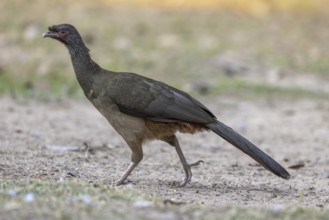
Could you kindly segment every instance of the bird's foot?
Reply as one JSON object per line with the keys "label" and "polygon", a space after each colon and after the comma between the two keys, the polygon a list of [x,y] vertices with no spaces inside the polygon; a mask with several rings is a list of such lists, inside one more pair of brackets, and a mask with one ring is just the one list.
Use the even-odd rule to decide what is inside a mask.
{"label": "bird's foot", "polygon": [[201,163],[205,163],[204,162],[203,160],[200,160],[194,163],[189,164],[190,167],[197,166],[201,164]]}
{"label": "bird's foot", "polygon": [[183,165],[185,173],[186,177],[184,181],[180,186],[181,187],[185,187],[187,183],[189,183],[191,181],[192,175],[191,167],[200,165],[200,164],[205,162],[202,160],[200,160],[194,163]]}
{"label": "bird's foot", "polygon": [[137,165],[139,163],[131,163],[127,169],[119,179],[116,183],[117,186],[125,184],[125,181],[127,178]]}
{"label": "bird's foot", "polygon": [[118,186],[126,184],[125,182],[126,181],[121,179],[121,177],[116,183],[115,185]]}

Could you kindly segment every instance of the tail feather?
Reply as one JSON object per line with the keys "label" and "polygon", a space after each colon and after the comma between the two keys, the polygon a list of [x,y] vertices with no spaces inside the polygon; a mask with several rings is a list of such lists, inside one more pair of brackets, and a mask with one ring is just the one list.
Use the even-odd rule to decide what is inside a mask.
{"label": "tail feather", "polygon": [[233,130],[233,129],[218,121],[215,122],[207,124],[207,127],[223,138],[230,143],[251,157],[261,165],[265,168],[270,171],[274,174],[285,179],[289,179],[290,175],[282,166],[261,150],[245,138]]}

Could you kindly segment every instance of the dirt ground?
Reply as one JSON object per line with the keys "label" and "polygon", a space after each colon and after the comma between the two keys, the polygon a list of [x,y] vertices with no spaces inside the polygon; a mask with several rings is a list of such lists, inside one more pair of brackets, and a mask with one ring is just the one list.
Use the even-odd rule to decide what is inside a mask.
{"label": "dirt ground", "polygon": [[[295,206],[328,208],[329,204],[329,102],[307,100],[258,102],[249,100],[242,102],[236,98],[198,98],[215,113],[219,119],[244,135],[288,169],[292,178],[287,181],[273,175],[261,167],[255,162],[213,133],[205,133],[194,135],[179,135],[179,139],[188,161],[193,162],[201,159],[206,162],[192,170],[193,174],[192,182],[183,188],[177,186],[184,178],[183,169],[173,148],[162,142],[150,142],[144,146],[144,158],[142,162],[129,178],[129,184],[119,187],[124,188],[128,187],[142,193],[181,202],[214,206],[237,205],[244,207],[278,207]],[[8,179],[39,179],[69,181],[77,177],[83,181],[98,184],[113,184],[130,163],[130,151],[123,140],[97,111],[89,103],[82,101],[67,101],[45,102],[1,97],[0,106],[0,177]],[[296,165],[297,169],[287,168]]]}

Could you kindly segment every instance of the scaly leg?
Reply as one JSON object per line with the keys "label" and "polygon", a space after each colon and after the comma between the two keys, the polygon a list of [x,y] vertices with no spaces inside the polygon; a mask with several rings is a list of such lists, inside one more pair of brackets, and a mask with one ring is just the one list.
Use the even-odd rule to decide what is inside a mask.
{"label": "scaly leg", "polygon": [[132,162],[124,173],[119,179],[116,183],[117,186],[124,184],[124,182],[126,179],[138,164],[139,163],[134,163]]}
{"label": "scaly leg", "polygon": [[176,136],[175,135],[170,138],[171,139],[166,140],[166,142],[175,147],[177,153],[183,166],[183,167],[185,174],[186,177],[184,181],[180,186],[183,187],[188,183],[191,181],[192,175],[191,168],[192,166],[196,166],[200,164],[200,163],[204,163],[204,161],[200,160],[194,163],[190,164],[188,164],[184,155],[182,151]]}
{"label": "scaly leg", "polygon": [[128,145],[132,151],[131,160],[132,162],[127,169],[119,179],[116,183],[117,186],[120,185],[124,184],[124,182],[130,174],[135,168],[143,158],[143,152],[141,144],[137,143],[128,143]]}

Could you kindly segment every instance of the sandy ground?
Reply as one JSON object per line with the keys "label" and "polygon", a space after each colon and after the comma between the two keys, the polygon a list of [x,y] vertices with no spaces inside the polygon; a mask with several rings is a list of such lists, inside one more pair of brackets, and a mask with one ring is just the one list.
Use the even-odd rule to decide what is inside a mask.
{"label": "sandy ground", "polygon": [[[237,205],[248,207],[282,207],[296,205],[306,207],[321,207],[328,208],[329,204],[329,102],[301,100],[295,102],[281,101],[262,102],[250,101],[242,102],[236,99],[212,98],[208,97],[199,99],[216,114],[220,120],[229,125],[247,137],[289,170],[292,177],[289,181],[278,178],[261,167],[255,162],[213,133],[205,133],[194,135],[179,135],[179,139],[188,161],[192,162],[202,159],[205,163],[193,169],[193,181],[184,188],[178,187],[184,176],[178,157],[172,147],[160,142],[151,142],[144,146],[144,160],[129,178],[129,184],[120,187],[128,187],[143,193],[182,202],[214,206]],[[18,100],[2,97],[0,101],[0,177],[8,179],[28,179],[26,178],[70,181],[75,178],[79,178],[83,181],[99,184],[113,184],[130,163],[130,151],[122,139],[96,110],[87,102],[76,101],[42,102],[30,100]],[[287,168],[295,165],[304,166],[297,169]]]}

